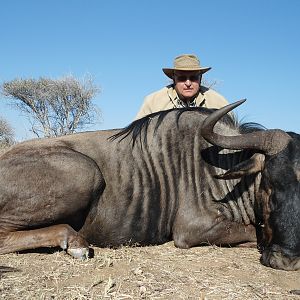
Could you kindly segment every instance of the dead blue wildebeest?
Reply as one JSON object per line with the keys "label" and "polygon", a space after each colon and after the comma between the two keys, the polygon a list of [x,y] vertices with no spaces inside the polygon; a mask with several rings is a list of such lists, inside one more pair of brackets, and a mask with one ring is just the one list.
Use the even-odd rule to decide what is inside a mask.
{"label": "dead blue wildebeest", "polygon": [[181,109],[159,112],[136,121],[124,129],[81,133],[57,138],[33,140],[18,144],[0,156],[0,254],[28,249],[59,246],[75,257],[83,258],[88,255],[89,244],[103,247],[136,244],[144,245],[160,244],[173,239],[176,247],[185,248],[206,244],[233,245],[257,241],[262,254],[261,262],[271,267],[288,270],[300,269],[300,135],[279,130],[263,130],[254,126],[238,125],[226,114],[242,102],[238,102],[213,112],[205,109]]}

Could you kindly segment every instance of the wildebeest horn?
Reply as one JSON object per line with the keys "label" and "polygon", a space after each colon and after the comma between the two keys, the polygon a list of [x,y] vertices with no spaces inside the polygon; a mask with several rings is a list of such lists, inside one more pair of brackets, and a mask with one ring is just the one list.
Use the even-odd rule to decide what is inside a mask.
{"label": "wildebeest horn", "polygon": [[264,153],[268,155],[273,155],[279,152],[285,148],[288,142],[291,138],[288,134],[281,130],[271,130],[259,131],[236,136],[223,136],[213,132],[213,129],[218,120],[222,118],[225,114],[229,112],[246,101],[246,99],[244,99],[228,105],[222,108],[215,111],[205,119],[201,128],[201,135],[209,142],[214,145],[229,149],[253,149]]}

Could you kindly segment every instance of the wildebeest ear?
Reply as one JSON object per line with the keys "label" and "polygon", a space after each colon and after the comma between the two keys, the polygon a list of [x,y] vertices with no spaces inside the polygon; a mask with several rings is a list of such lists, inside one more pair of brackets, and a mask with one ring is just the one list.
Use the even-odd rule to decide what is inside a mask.
{"label": "wildebeest ear", "polygon": [[264,166],[265,156],[262,154],[254,154],[251,158],[238,164],[231,169],[226,172],[227,173],[215,175],[214,177],[218,179],[225,179],[223,180],[230,179],[236,179],[245,176],[260,172],[263,168]]}

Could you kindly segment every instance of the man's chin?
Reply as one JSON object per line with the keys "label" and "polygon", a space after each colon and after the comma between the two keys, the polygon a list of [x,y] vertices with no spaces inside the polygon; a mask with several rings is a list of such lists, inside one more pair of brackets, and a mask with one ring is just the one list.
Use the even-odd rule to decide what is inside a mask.
{"label": "man's chin", "polygon": [[182,99],[184,101],[192,101],[195,97],[196,95],[192,93],[186,93],[181,96],[183,96]]}

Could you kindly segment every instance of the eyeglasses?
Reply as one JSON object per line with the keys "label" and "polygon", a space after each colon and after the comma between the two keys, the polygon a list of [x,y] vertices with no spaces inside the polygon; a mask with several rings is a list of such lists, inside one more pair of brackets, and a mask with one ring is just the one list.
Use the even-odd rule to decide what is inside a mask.
{"label": "eyeglasses", "polygon": [[186,82],[188,80],[192,82],[198,82],[200,78],[200,74],[187,76],[185,75],[176,75],[175,73],[175,77],[178,82]]}

